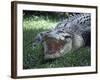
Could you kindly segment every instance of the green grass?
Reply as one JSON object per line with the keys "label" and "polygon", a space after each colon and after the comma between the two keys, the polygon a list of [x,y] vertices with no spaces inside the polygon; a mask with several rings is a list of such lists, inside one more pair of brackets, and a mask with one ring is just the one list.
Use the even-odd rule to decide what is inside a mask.
{"label": "green grass", "polygon": [[28,16],[24,18],[23,21],[23,68],[25,69],[40,68],[49,68],[62,67],[66,67],[81,66],[89,66],[91,65],[90,50],[89,48],[80,48],[80,49],[76,51],[72,51],[66,54],[62,57],[55,59],[46,61],[45,59],[44,61],[43,52],[43,46],[41,45],[37,46],[33,51],[32,47],[32,43],[28,44],[31,41],[33,41],[35,36],[39,33],[43,31],[45,31],[49,29],[51,29],[55,27],[59,20],[59,19],[55,17],[56,18],[50,18],[47,16],[34,16],[28,17]]}

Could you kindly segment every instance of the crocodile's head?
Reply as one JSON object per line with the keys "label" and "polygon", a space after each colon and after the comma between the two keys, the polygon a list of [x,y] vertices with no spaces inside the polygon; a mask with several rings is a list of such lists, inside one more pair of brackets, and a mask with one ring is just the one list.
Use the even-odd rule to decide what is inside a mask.
{"label": "crocodile's head", "polygon": [[68,33],[66,33],[61,30],[54,30],[52,31],[47,33],[45,37],[43,38],[45,38],[43,43],[44,49],[44,55],[45,59],[51,59],[63,56],[65,52],[66,53],[69,52],[72,48],[72,36]]}

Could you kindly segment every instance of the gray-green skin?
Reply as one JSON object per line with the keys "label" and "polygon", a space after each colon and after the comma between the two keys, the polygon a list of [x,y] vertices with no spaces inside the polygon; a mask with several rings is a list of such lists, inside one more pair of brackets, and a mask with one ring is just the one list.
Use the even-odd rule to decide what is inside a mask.
{"label": "gray-green skin", "polygon": [[[44,58],[47,59],[51,59],[60,57],[67,53],[73,49],[75,50],[81,47],[88,46],[90,46],[91,39],[90,41],[91,33],[91,14],[89,13],[84,13],[79,14],[72,16],[67,19],[60,22],[59,22],[55,28],[48,31],[39,33],[36,37],[34,42],[33,43],[33,48],[37,46],[36,45],[40,43],[41,44],[44,46]],[[52,50],[49,50],[48,46],[46,42],[46,38],[53,39],[53,40],[58,42],[58,44],[61,40],[64,44],[63,48],[62,48],[54,53],[52,48]]]}

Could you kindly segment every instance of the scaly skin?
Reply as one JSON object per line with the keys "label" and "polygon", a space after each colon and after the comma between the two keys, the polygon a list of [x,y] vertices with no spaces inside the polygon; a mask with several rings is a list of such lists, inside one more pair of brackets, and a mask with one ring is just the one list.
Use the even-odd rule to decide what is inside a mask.
{"label": "scaly skin", "polygon": [[[73,49],[77,49],[84,46],[85,45],[86,47],[89,43],[90,45],[90,39],[91,35],[90,37],[91,30],[90,25],[91,27],[91,14],[87,13],[82,14],[84,13],[80,14],[79,14],[69,17],[69,18],[58,23],[58,24],[54,29],[44,32],[42,32],[37,35],[33,44],[33,48],[37,46],[36,45],[39,43],[43,43],[42,44],[44,47],[44,54],[46,59],[51,58],[56,58],[62,56],[63,54],[68,52]],[[55,46],[59,47],[57,43],[61,43],[60,42],[65,44],[64,47],[59,50],[55,52],[55,50],[54,49],[50,49],[53,51],[49,51],[48,46],[46,42],[47,39],[48,41],[48,38],[54,39],[58,42],[54,42],[57,44],[55,45],[54,45],[51,43],[53,47]],[[51,42],[53,42],[52,40]]]}

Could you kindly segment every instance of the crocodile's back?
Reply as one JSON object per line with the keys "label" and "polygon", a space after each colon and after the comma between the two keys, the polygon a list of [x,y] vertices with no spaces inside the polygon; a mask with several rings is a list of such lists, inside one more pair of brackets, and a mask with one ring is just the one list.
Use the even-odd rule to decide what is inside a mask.
{"label": "crocodile's back", "polygon": [[55,29],[61,29],[61,28],[67,31],[68,32],[80,33],[84,31],[90,30],[91,22],[91,14],[87,13],[82,14],[84,13],[76,15],[75,15],[71,17],[70,17],[67,19],[59,23]]}

